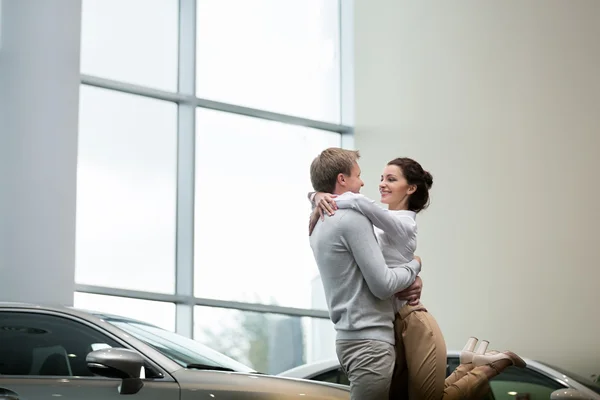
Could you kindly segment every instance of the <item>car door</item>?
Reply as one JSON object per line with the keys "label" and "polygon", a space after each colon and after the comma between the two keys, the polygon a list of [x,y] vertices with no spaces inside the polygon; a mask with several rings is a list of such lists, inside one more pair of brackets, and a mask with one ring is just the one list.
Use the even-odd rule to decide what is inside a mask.
{"label": "car door", "polygon": [[[490,381],[491,393],[489,398],[496,400],[545,400],[549,399],[552,392],[558,389],[565,388],[561,383],[530,368],[526,368],[522,369],[514,367],[509,367]],[[448,368],[451,372],[459,365],[459,361],[458,357],[448,357]]]}
{"label": "car door", "polygon": [[[19,400],[39,400],[59,397],[63,400],[111,400],[124,398],[117,390],[122,380],[94,376],[88,368],[85,360],[88,353],[101,348],[127,346],[91,324],[66,315],[40,311],[23,311],[1,310],[0,315],[0,399]],[[179,400],[179,385],[167,374],[161,372],[159,367],[149,360],[143,370],[145,374],[144,385],[138,393],[126,397],[134,399],[165,400]]]}

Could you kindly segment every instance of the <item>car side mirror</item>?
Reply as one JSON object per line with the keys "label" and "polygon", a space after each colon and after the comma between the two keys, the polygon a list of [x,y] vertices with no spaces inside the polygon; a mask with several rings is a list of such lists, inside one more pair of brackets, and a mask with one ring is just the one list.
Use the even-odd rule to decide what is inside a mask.
{"label": "car side mirror", "polygon": [[559,389],[551,393],[551,400],[593,400],[591,397],[575,389],[569,389]]}
{"label": "car side mirror", "polygon": [[122,383],[119,387],[119,393],[125,395],[138,393],[143,386],[143,382],[141,378],[141,373],[144,362],[143,357],[138,353],[129,349],[119,348],[106,348],[90,352],[86,357],[86,363],[91,372],[97,375],[110,378],[122,379]]}

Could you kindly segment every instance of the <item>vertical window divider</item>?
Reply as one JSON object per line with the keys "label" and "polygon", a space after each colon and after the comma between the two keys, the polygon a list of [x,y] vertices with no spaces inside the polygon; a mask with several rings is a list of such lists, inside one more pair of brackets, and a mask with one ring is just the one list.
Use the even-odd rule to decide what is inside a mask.
{"label": "vertical window divider", "polygon": [[[341,124],[351,127],[354,127],[355,122],[354,117],[355,113],[354,100],[354,0],[338,0],[339,9],[340,55],[339,59],[340,61],[340,110]],[[345,132],[341,134],[341,147],[347,149],[354,149],[354,131],[352,128],[350,132]]]}
{"label": "vertical window divider", "polygon": [[[195,147],[195,105],[181,102],[178,104],[177,151],[177,194],[176,255],[176,287],[175,294],[186,300],[176,305],[176,332],[186,337],[193,338],[194,280],[194,233]],[[178,76],[178,93],[195,97],[196,49],[196,0],[179,0]]]}

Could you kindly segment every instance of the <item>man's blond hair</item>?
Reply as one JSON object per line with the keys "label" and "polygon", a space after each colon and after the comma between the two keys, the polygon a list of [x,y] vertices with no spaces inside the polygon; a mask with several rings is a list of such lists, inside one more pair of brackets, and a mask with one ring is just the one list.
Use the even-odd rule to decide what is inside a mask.
{"label": "man's blond hair", "polygon": [[360,157],[359,152],[354,150],[347,150],[333,147],[325,150],[312,161],[310,168],[311,183],[315,191],[319,192],[334,193],[338,175],[341,173],[350,177],[353,165]]}

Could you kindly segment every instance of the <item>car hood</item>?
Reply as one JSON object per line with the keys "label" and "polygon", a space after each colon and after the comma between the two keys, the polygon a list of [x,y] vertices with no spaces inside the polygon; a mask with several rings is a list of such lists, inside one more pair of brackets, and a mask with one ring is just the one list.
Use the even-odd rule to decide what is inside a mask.
{"label": "car hood", "polygon": [[173,375],[180,385],[182,392],[181,400],[214,398],[219,399],[259,399],[263,398],[276,399],[297,399],[301,395],[304,400],[312,399],[349,400],[349,388],[345,386],[297,379],[258,374],[250,374],[234,372],[208,371],[187,369],[177,370]]}

